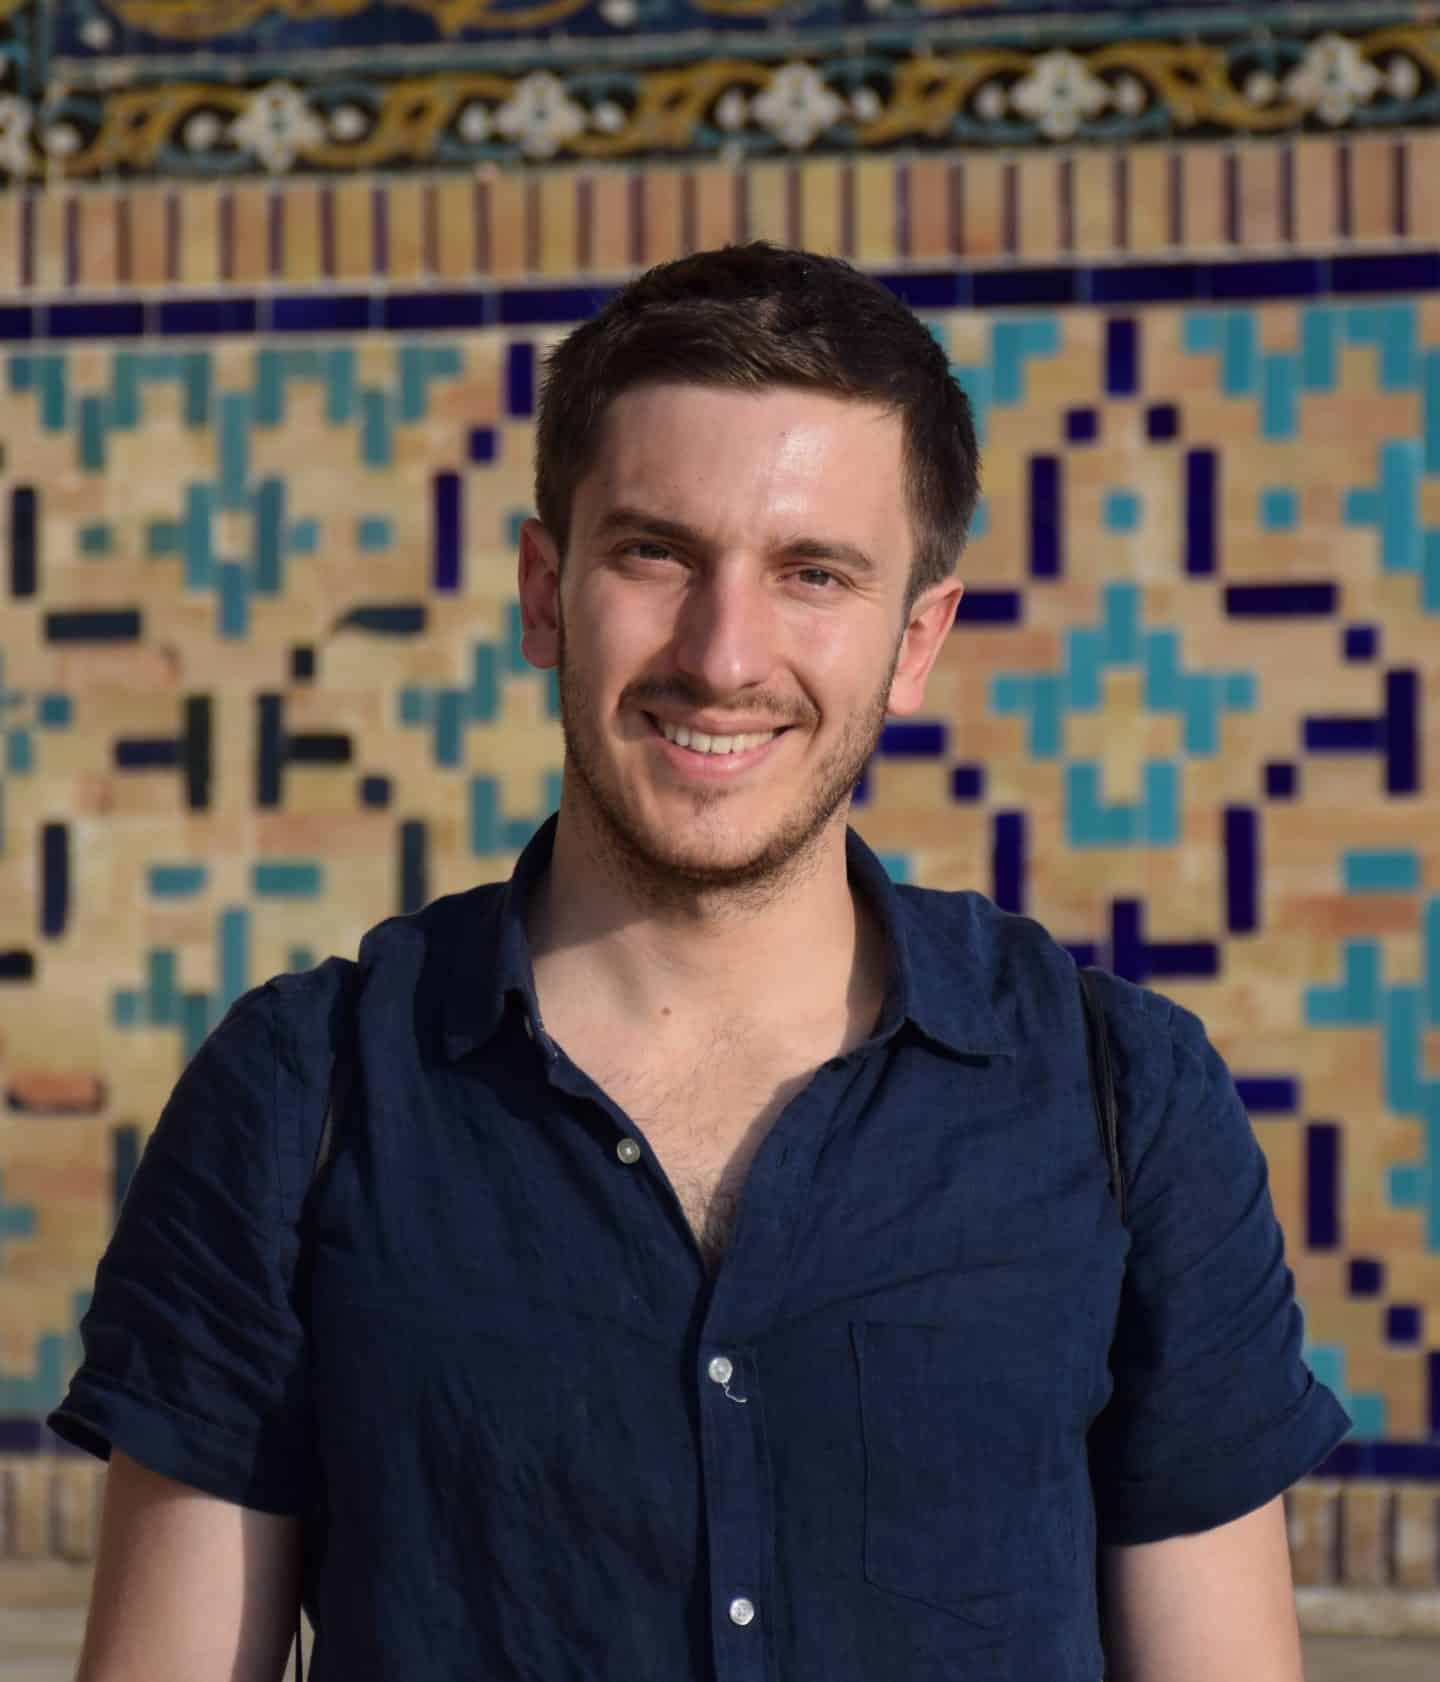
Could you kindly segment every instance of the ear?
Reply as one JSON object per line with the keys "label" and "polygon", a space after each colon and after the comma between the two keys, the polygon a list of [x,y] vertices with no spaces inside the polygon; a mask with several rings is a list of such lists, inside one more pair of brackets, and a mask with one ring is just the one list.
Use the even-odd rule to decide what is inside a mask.
{"label": "ear", "polygon": [[911,609],[891,684],[887,712],[902,717],[915,713],[922,705],[926,681],[951,628],[964,590],[963,584],[957,580],[944,580],[921,593]]}
{"label": "ear", "polygon": [[518,589],[522,619],[521,652],[531,665],[542,670],[554,668],[559,664],[559,555],[552,538],[538,519],[531,517],[523,522],[521,529],[518,568]]}

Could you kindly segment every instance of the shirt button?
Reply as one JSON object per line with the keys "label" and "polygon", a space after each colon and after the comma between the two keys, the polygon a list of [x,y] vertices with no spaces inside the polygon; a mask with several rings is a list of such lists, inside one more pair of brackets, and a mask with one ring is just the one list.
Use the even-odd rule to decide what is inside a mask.
{"label": "shirt button", "polygon": [[733,1375],[733,1366],[731,1361],[723,1356],[716,1356],[709,1362],[707,1370],[711,1380],[718,1384],[723,1385],[727,1384]]}
{"label": "shirt button", "polygon": [[638,1160],[641,1154],[640,1147],[634,1139],[626,1137],[620,1140],[616,1147],[616,1154],[623,1163],[632,1164]]}
{"label": "shirt button", "polygon": [[732,1621],[738,1625],[747,1625],[752,1621],[755,1615],[755,1609],[752,1602],[748,1598],[738,1597],[730,1602],[729,1615]]}

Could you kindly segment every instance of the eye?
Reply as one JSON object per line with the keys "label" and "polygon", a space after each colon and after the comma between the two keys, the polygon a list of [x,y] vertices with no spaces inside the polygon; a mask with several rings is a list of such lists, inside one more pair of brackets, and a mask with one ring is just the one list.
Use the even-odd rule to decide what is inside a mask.
{"label": "eye", "polygon": [[797,576],[807,579],[813,580],[817,578],[828,584],[840,585],[841,581],[837,575],[819,567],[808,567],[799,570]]}
{"label": "eye", "polygon": [[625,552],[632,553],[645,549],[658,552],[663,556],[668,556],[672,553],[666,545],[658,542],[647,540],[635,540],[625,545]]}

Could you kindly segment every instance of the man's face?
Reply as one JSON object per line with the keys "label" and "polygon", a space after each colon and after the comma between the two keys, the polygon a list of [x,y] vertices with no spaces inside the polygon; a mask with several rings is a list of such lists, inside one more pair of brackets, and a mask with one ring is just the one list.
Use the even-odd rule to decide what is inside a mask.
{"label": "man's face", "polygon": [[[961,593],[953,582],[925,593],[901,623],[913,543],[902,483],[901,422],[875,407],[783,387],[750,394],[674,383],[626,390],[609,408],[598,458],[575,493],[569,550],[559,585],[554,545],[536,520],[523,529],[520,567],[526,655],[538,666],[557,665],[566,749],[566,799],[582,802],[622,854],[648,872],[699,887],[736,886],[770,879],[814,844],[842,808],[876,744],[888,710],[912,711]],[[763,739],[728,755],[666,740],[665,727],[684,726],[716,738],[756,734]]]}

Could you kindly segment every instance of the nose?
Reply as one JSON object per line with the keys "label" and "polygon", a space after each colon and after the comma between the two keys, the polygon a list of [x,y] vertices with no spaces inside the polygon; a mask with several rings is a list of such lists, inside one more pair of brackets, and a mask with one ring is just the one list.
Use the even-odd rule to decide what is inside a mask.
{"label": "nose", "polygon": [[695,576],[676,619],[673,651],[676,666],[707,696],[728,697],[765,684],[773,669],[775,629],[773,613],[765,580],[720,568]]}

